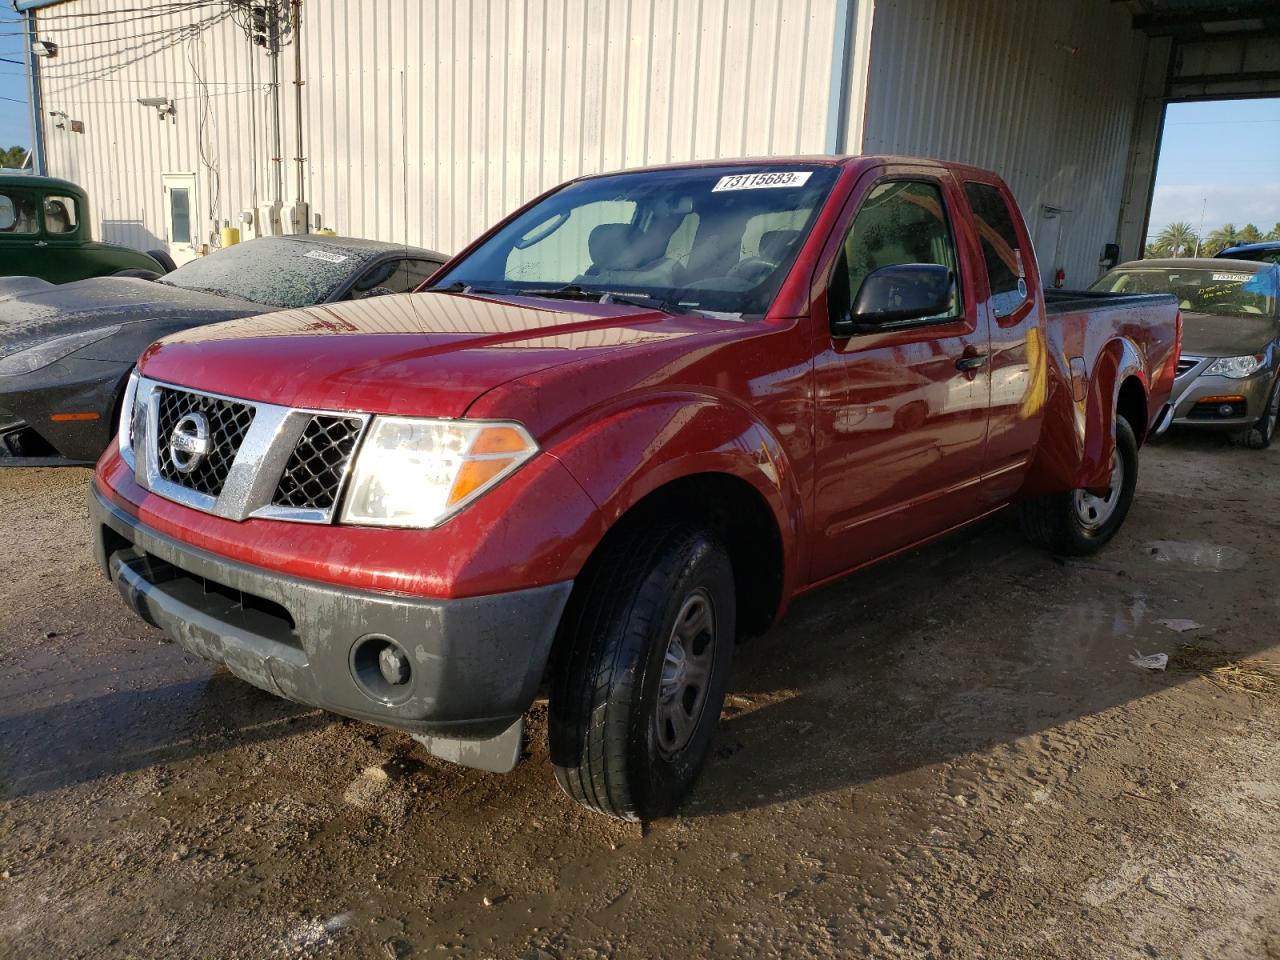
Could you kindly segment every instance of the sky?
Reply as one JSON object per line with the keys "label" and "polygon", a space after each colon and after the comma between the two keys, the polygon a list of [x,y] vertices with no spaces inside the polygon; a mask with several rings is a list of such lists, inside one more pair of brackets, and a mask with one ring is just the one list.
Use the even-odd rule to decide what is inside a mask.
{"label": "sky", "polygon": [[[26,86],[21,65],[25,44],[20,36],[9,36],[21,31],[21,20],[7,0],[0,0],[0,147],[7,147],[15,145],[30,146],[30,130],[28,108],[26,104]],[[6,62],[8,60],[18,60],[18,64]]]}
{"label": "sky", "polygon": [[1280,221],[1280,98],[1169,104],[1167,108],[1164,139],[1158,165],[1149,229],[1152,237],[1168,224],[1181,219],[1198,231],[1203,207],[1205,234],[1228,222],[1240,227],[1252,222],[1265,233]]}

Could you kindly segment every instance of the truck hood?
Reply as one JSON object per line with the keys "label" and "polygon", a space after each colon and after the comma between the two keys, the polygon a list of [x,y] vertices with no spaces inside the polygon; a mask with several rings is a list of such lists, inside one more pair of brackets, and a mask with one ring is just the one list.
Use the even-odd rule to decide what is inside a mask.
{"label": "truck hood", "polygon": [[1209,357],[1231,357],[1251,355],[1262,352],[1270,342],[1280,337],[1280,323],[1264,316],[1248,316],[1236,317],[1189,312],[1183,312],[1182,354],[1190,356]]}
{"label": "truck hood", "polygon": [[0,290],[0,356],[10,355],[59,337],[129,322],[181,319],[201,324],[263,312],[266,308],[250,302],[187,290],[138,278],[109,277],[83,280],[60,285],[12,283]]}
{"label": "truck hood", "polygon": [[729,322],[679,316],[625,305],[529,298],[494,299],[457,294],[415,293],[292,310],[181,332],[152,345],[142,358],[141,371],[153,379],[229,396],[295,407],[418,416],[460,417],[480,395],[501,384],[553,366],[705,332],[707,323],[723,325]]}

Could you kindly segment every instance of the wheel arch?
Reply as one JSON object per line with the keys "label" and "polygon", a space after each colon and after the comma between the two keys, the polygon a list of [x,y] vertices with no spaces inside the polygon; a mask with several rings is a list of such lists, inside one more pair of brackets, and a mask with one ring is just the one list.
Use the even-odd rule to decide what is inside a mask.
{"label": "wheel arch", "polygon": [[724,545],[733,566],[739,629],[744,636],[757,635],[767,630],[781,613],[784,595],[786,565],[782,531],[768,502],[751,483],[732,473],[708,471],[685,474],[665,482],[629,505],[608,527],[587,558],[577,582],[590,583],[589,568],[608,554],[613,543],[648,525],[675,520],[707,528]]}

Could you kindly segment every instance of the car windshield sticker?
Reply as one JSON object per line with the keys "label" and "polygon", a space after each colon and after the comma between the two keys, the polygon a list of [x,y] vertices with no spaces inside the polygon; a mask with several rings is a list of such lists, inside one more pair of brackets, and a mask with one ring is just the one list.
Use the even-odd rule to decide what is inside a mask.
{"label": "car windshield sticker", "polygon": [[1243,273],[1216,273],[1212,275],[1212,281],[1239,282],[1246,282],[1252,278],[1253,274]]}
{"label": "car windshield sticker", "polygon": [[775,171],[771,172],[723,176],[712,189],[712,192],[752,189],[796,187],[804,185],[811,176],[810,171]]}
{"label": "car windshield sticker", "polygon": [[332,263],[341,263],[348,259],[347,255],[342,255],[320,250],[311,250],[304,255],[308,258],[316,259]]}

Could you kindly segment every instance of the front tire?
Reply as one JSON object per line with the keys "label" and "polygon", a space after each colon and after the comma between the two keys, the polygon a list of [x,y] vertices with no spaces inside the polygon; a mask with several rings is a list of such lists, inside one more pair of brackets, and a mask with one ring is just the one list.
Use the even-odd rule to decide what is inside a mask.
{"label": "front tire", "polygon": [[597,812],[630,822],[668,815],[690,791],[709,750],[724,699],[736,630],[734,578],[726,550],[709,532],[679,524],[663,524],[616,537],[581,579],[562,626],[561,648],[554,668],[549,716],[550,751],[558,783],[570,798]]}
{"label": "front tire", "polygon": [[1056,553],[1071,556],[1083,556],[1095,553],[1108,543],[1122,526],[1131,506],[1136,488],[1138,468],[1138,446],[1132,428],[1123,417],[1116,420],[1116,454],[1112,474],[1111,488],[1105,497],[1096,497],[1081,489],[1046,496],[1021,504],[1019,513],[1020,525],[1028,539]]}
{"label": "front tire", "polygon": [[1232,438],[1239,444],[1250,449],[1261,450],[1269,448],[1275,437],[1280,419],[1280,376],[1278,376],[1269,396],[1267,406],[1259,420],[1249,429]]}

